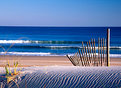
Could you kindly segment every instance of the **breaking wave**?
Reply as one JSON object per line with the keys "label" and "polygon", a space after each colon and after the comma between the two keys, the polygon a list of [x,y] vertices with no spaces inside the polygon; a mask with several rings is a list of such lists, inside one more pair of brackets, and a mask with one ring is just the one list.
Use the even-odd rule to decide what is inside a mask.
{"label": "breaking wave", "polygon": [[10,52],[4,53],[6,52],[0,52],[0,55],[10,55],[23,56],[58,56],[55,54],[49,53],[37,52]]}
{"label": "breaking wave", "polygon": [[[10,52],[4,53],[6,52],[0,52],[0,55],[9,55],[22,56],[66,56],[67,54],[68,53],[63,54],[65,53],[61,54],[53,53],[47,52],[49,53],[41,52]],[[115,58],[113,57],[117,58],[121,58],[121,54],[110,54],[110,57]],[[71,56],[72,56],[75,54],[73,53],[68,54]]]}
{"label": "breaking wave", "polygon": [[83,42],[79,41],[45,41],[31,40],[0,40],[0,43],[11,43],[9,44],[16,43],[36,43],[39,44],[37,43],[42,44],[79,44]]}

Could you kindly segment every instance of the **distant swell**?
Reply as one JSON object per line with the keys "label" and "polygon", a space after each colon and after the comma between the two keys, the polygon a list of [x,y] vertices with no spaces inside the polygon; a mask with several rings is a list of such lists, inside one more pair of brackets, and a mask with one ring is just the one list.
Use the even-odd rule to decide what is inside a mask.
{"label": "distant swell", "polygon": [[[79,46],[46,46],[32,45],[15,45],[11,47],[14,48],[22,48],[27,49],[25,48],[30,49],[35,48],[40,49],[38,48],[45,49],[74,49],[83,48]],[[10,45],[3,45],[3,47],[10,47]]]}
{"label": "distant swell", "polygon": [[[70,45],[66,46],[60,46],[62,45],[57,46],[53,46],[52,44],[52,46],[44,45],[13,45],[12,48],[17,48],[30,49],[34,48],[39,49],[82,49],[84,47],[77,45],[79,46],[75,45],[71,46]],[[120,50],[121,48],[120,46],[111,46],[110,49],[112,50],[117,49],[115,50]],[[10,45],[1,45],[4,47],[10,47]],[[99,47],[95,47],[96,51],[98,48]],[[91,46],[91,48],[92,48],[92,47]]]}

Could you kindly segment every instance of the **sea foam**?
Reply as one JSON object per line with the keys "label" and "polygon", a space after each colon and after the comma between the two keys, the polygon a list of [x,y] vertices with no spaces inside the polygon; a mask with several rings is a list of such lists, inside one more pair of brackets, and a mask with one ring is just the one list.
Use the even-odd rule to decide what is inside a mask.
{"label": "sea foam", "polygon": [[[48,53],[42,52],[10,52],[4,53],[6,52],[0,52],[0,55],[10,55],[23,56],[65,56],[68,55],[63,53],[63,54],[50,53],[49,51]],[[121,58],[121,54],[110,54],[110,57],[113,58]],[[72,54],[68,54],[69,56],[73,56],[74,54],[73,52]],[[97,54],[97,53],[96,52],[96,54]]]}

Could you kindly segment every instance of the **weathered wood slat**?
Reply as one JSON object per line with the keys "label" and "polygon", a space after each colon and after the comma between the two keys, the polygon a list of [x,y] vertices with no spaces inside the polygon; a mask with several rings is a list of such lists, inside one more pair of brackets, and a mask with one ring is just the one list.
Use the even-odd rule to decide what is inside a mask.
{"label": "weathered wood slat", "polygon": [[103,39],[103,65],[104,63],[104,37]]}
{"label": "weathered wood slat", "polygon": [[86,57],[86,66],[89,66],[89,64],[87,52],[87,47],[85,45]]}
{"label": "weathered wood slat", "polygon": [[96,54],[95,42],[95,39],[93,39],[94,45],[94,65],[97,65]]}
{"label": "weathered wood slat", "polygon": [[86,53],[85,55],[86,52],[84,47],[84,53],[83,51],[84,56],[84,60],[85,66],[87,66],[86,59]]}
{"label": "weathered wood slat", "polygon": [[103,62],[102,57],[102,37],[101,40],[101,67],[102,65],[102,60]]}
{"label": "weathered wood slat", "polygon": [[90,39],[89,41],[89,55],[90,65],[91,63],[91,48]]}
{"label": "weathered wood slat", "polygon": [[85,51],[83,41],[82,42],[82,48],[83,58],[84,64],[86,67],[85,55]]}
{"label": "weathered wood slat", "polygon": [[83,64],[85,67],[84,57],[83,50],[81,48],[82,58]]}
{"label": "weathered wood slat", "polygon": [[74,56],[71,56],[67,55],[67,56],[74,66],[81,66],[81,63],[78,52],[77,53],[76,52]]}
{"label": "weathered wood slat", "polygon": [[80,49],[78,50],[79,52],[79,54],[82,66],[84,66],[83,62],[83,58],[81,54]]}
{"label": "weathered wood slat", "polygon": [[73,61],[71,57],[72,56],[66,55],[74,66],[76,66],[76,65]]}
{"label": "weathered wood slat", "polygon": [[92,63],[94,66],[94,55],[93,44],[93,40],[91,38],[92,48]]}
{"label": "weathered wood slat", "polygon": [[78,52],[76,53],[75,54],[72,58],[73,58],[73,60],[77,66],[80,66],[81,65],[79,56]]}
{"label": "weathered wood slat", "polygon": [[88,64],[90,67],[90,55],[88,43],[87,41],[87,49],[88,53],[87,51],[88,55]]}
{"label": "weathered wood slat", "polygon": [[98,38],[98,65],[100,65],[100,38]]}
{"label": "weathered wood slat", "polygon": [[105,64],[104,64],[106,67],[106,38],[105,41]]}

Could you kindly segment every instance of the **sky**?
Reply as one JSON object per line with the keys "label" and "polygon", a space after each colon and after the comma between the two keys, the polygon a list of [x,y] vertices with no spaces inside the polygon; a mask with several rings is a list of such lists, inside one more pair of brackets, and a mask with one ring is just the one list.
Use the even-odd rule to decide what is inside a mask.
{"label": "sky", "polygon": [[81,27],[81,26],[85,27],[94,26],[121,26],[121,0],[0,0],[0,26],[77,26]]}

